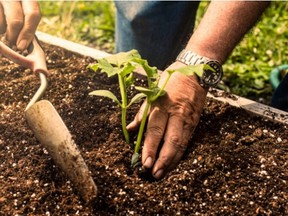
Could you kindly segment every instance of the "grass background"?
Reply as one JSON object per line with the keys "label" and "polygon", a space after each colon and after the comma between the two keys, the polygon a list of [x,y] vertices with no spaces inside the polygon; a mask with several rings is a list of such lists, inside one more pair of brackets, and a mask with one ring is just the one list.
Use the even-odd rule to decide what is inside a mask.
{"label": "grass background", "polygon": [[[282,64],[288,64],[288,2],[282,1],[273,1],[270,6],[264,13],[261,19],[257,24],[243,39],[235,49],[224,66],[224,76],[222,84],[219,87],[235,94],[256,100],[268,104],[273,91],[272,87],[269,81],[269,75],[272,69]],[[63,38],[89,46],[109,52],[113,52],[115,44],[114,38],[115,8],[113,1],[65,1],[41,1],[42,19],[40,24],[38,30]],[[198,23],[210,2],[202,1],[197,14],[197,23]]]}

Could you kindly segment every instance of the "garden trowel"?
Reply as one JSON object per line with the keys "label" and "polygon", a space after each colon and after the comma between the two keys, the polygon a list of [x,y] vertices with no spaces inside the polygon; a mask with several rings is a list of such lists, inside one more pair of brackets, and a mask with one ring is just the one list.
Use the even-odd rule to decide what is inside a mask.
{"label": "garden trowel", "polygon": [[16,52],[8,46],[4,42],[0,41],[0,53],[16,63],[32,70],[40,79],[41,84],[37,91],[28,104],[25,110],[25,117],[29,125],[37,138],[40,142],[47,150],[54,161],[65,173],[71,181],[80,195],[86,203],[90,203],[96,198],[97,192],[97,188],[91,176],[87,166],[69,131],[58,113],[52,104],[47,100],[42,100],[38,101],[46,89],[47,85],[47,81],[46,76],[49,75],[46,64],[46,59],[45,54],[36,37],[35,38],[27,49],[28,54],[25,56]]}

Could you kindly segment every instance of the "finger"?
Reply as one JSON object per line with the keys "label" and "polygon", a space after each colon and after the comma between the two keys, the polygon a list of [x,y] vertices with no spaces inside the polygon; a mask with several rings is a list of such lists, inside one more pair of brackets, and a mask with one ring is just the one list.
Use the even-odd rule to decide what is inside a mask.
{"label": "finger", "polygon": [[150,114],[149,119],[147,126],[145,139],[143,148],[142,153],[142,163],[145,168],[149,169],[153,166],[156,156],[160,143],[162,140],[166,126],[168,119],[168,113],[164,110],[156,106],[152,110]]}
{"label": "finger", "polygon": [[183,143],[187,143],[188,145],[188,143],[191,138],[193,133],[196,126],[192,126],[187,124],[185,126],[184,124],[183,130],[183,134],[182,139]]}
{"label": "finger", "polygon": [[188,117],[185,118],[185,121],[183,125],[183,143],[188,143],[191,138],[194,131],[197,126],[200,119],[200,115],[201,111],[194,110],[192,113],[187,114]]}
{"label": "finger", "polygon": [[22,6],[24,14],[24,24],[22,30],[21,30],[17,40],[17,49],[22,50],[26,49],[33,39],[38,25],[40,21],[41,17],[40,7],[38,2],[37,1],[23,0],[22,2]]}
{"label": "finger", "polygon": [[5,33],[6,29],[6,20],[4,15],[4,11],[1,2],[0,5],[0,34],[1,34]]}
{"label": "finger", "polygon": [[143,114],[147,103],[148,102],[144,101],[135,117],[134,116],[134,120],[130,123],[128,124],[126,128],[127,128],[128,131],[133,131],[138,129],[140,125],[141,121],[143,117]]}
{"label": "finger", "polygon": [[6,31],[6,39],[10,42],[14,44],[15,44],[20,31],[22,29],[24,21],[24,17],[21,5],[21,2],[15,1],[2,1],[2,4],[4,12],[6,19],[6,26],[7,24]]}
{"label": "finger", "polygon": [[178,116],[174,115],[169,118],[169,120],[166,131],[163,146],[161,150],[158,158],[154,165],[152,173],[155,178],[158,179],[162,178],[165,174],[168,171],[174,168],[178,164],[186,149],[187,145],[186,139],[184,143],[183,134],[183,121],[184,123],[183,117]]}

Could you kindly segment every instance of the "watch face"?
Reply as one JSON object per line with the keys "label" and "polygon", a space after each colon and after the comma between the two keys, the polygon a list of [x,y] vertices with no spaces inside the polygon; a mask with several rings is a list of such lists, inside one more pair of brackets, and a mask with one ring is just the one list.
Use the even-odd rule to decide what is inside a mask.
{"label": "watch face", "polygon": [[210,61],[206,63],[208,65],[216,71],[213,71],[208,69],[204,70],[202,78],[202,81],[205,85],[209,86],[213,86],[217,85],[220,81],[222,77],[223,73],[222,66],[216,61]]}

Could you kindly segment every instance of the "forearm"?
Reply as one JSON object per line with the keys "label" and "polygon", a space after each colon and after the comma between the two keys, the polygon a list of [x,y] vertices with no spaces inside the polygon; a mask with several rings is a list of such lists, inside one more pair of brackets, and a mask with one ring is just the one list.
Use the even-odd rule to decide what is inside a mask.
{"label": "forearm", "polygon": [[215,59],[222,63],[224,63],[234,48],[242,38],[256,23],[263,12],[268,6],[270,2],[252,1],[212,1],[210,4],[205,14],[198,27],[190,39],[186,47],[186,49],[190,50],[200,55]]}

